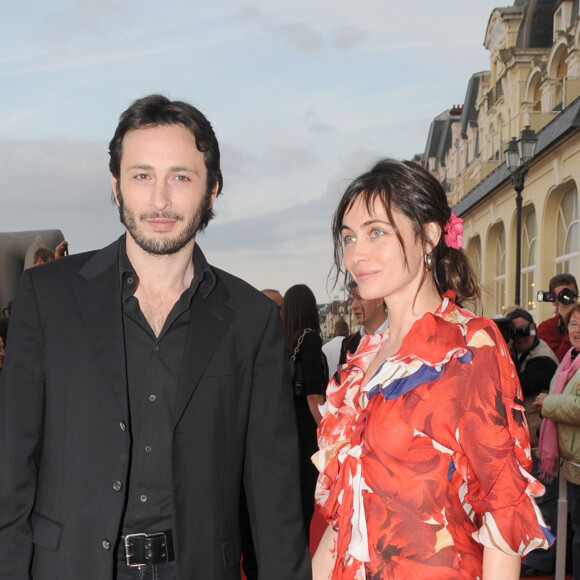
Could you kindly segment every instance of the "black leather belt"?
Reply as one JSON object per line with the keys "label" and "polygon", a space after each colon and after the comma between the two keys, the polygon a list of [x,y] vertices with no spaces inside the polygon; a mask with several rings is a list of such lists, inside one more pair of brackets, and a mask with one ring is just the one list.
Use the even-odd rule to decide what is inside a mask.
{"label": "black leather belt", "polygon": [[162,532],[150,533],[139,533],[129,534],[122,537],[119,547],[119,555],[121,559],[124,559],[128,567],[142,567],[150,565],[156,565],[175,560],[174,555],[172,533],[170,529]]}

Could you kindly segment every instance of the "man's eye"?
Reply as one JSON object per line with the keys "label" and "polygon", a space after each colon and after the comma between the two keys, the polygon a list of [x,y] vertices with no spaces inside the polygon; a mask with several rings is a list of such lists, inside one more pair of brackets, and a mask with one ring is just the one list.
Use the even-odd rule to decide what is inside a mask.
{"label": "man's eye", "polygon": [[175,178],[177,181],[184,182],[189,181],[189,179],[187,176],[183,175],[176,175]]}
{"label": "man's eye", "polygon": [[143,173],[139,174],[137,174],[135,175],[135,179],[141,180],[149,178],[148,177],[148,175]]}

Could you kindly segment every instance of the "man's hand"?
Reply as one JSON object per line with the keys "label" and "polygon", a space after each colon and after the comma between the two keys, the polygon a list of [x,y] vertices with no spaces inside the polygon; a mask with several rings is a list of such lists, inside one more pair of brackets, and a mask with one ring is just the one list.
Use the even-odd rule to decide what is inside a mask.
{"label": "man's hand", "polygon": [[63,257],[68,254],[68,243],[65,239],[62,242],[58,244],[54,251],[55,255],[55,259],[58,259]]}
{"label": "man's hand", "polygon": [[549,393],[541,392],[543,393],[539,393],[533,403],[534,408],[541,414],[542,409],[542,405],[544,400],[548,394]]}

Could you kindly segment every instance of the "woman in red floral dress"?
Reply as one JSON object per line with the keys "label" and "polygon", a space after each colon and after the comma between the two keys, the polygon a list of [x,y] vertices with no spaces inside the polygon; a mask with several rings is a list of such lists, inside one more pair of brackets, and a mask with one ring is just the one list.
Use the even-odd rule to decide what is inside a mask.
{"label": "woman in red floral dress", "polygon": [[385,299],[389,314],[389,330],[382,335],[365,335],[358,349],[329,384],[324,417],[318,431],[320,451],[312,458],[320,472],[316,499],[329,524],[313,561],[314,580],[455,579],[516,580],[519,576],[521,557],[533,549],[548,546],[553,540],[533,499],[544,491],[542,485],[530,476],[531,456],[521,390],[508,350],[495,324],[460,307],[464,301],[478,302],[478,285],[462,248],[462,221],[451,212],[444,191],[435,178],[417,164],[386,159],[349,185],[334,215],[335,263],[356,280],[362,299]]}

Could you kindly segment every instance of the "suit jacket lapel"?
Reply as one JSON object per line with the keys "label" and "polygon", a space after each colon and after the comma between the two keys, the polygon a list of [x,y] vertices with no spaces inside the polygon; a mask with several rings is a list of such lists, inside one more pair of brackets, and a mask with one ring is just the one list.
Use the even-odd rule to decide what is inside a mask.
{"label": "suit jacket lapel", "polygon": [[234,313],[224,302],[230,296],[218,277],[215,287],[205,299],[198,292],[192,301],[190,323],[179,381],[174,417],[176,426],[194,393],[206,367],[212,356],[219,346],[224,334],[232,321]]}
{"label": "suit jacket lapel", "polygon": [[94,257],[86,263],[79,273],[82,279],[77,288],[77,299],[89,335],[106,377],[125,419],[128,420],[128,404],[124,338],[118,258],[119,241],[96,253]]}

